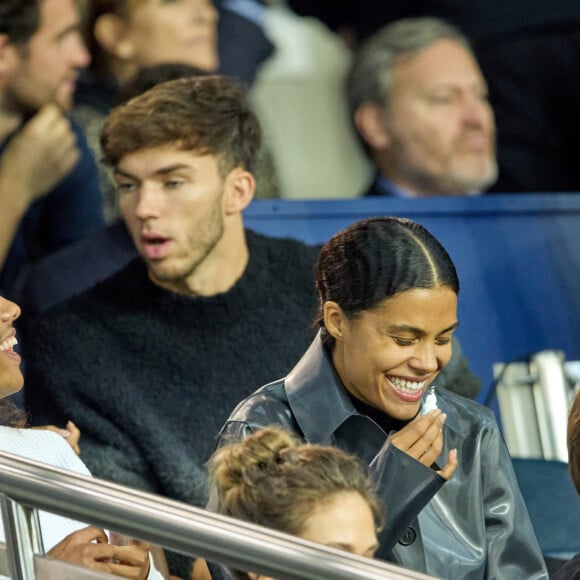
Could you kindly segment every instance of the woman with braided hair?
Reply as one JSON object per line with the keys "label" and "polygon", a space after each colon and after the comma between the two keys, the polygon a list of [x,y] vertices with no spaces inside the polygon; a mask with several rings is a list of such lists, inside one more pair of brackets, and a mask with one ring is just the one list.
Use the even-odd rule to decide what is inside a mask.
{"label": "woman with braided hair", "polygon": [[546,567],[504,443],[492,410],[441,387],[434,388],[440,372],[451,360],[453,335],[458,326],[457,312],[459,281],[455,266],[442,244],[420,224],[399,217],[377,217],[359,221],[336,233],[321,249],[316,269],[316,285],[319,297],[318,336],[287,376],[261,387],[236,407],[220,433],[218,445],[243,439],[264,425],[279,424],[307,442],[333,446],[357,455],[367,466],[387,515],[375,556],[436,577],[469,580],[547,579]]}

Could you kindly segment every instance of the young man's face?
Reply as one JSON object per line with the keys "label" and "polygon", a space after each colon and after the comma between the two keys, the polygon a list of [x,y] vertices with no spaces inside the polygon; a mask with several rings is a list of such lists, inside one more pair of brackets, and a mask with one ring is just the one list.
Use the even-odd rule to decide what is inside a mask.
{"label": "young man's face", "polygon": [[487,86],[477,63],[470,52],[454,40],[440,40],[412,57],[400,61],[394,66],[392,96],[385,114],[385,128],[388,138],[388,146],[383,153],[389,168],[388,178],[397,184],[420,195],[462,195],[486,189],[495,181],[497,174],[495,154],[495,125],[493,113],[487,98]]}
{"label": "young man's face", "polygon": [[90,59],[89,54],[82,40],[79,28],[80,16],[73,0],[40,0],[40,25],[25,47],[19,48],[17,62],[10,74],[10,78],[5,87],[6,96],[5,101],[16,112],[35,112],[48,102],[55,102],[65,110],[71,109],[78,69],[88,66]]}
{"label": "young man's face", "polygon": [[203,263],[206,268],[216,258],[217,248],[225,233],[224,180],[220,174],[216,157],[177,149],[173,144],[161,147],[139,150],[122,158],[114,172],[118,190],[120,207],[137,249],[147,264],[151,279],[159,285],[177,292],[185,292],[188,280]]}

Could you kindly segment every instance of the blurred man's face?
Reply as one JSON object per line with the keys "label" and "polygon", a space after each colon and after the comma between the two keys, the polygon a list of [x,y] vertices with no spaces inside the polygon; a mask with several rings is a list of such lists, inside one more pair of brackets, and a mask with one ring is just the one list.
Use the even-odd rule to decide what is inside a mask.
{"label": "blurred man's face", "polygon": [[82,40],[79,28],[80,24],[80,17],[73,0],[40,0],[40,26],[25,47],[19,49],[17,62],[11,71],[5,86],[5,105],[16,112],[33,113],[49,102],[55,102],[65,110],[71,109],[78,69],[88,66],[90,59],[89,54]]}
{"label": "blurred man's face", "polygon": [[387,146],[376,154],[383,162],[385,176],[396,184],[418,195],[463,195],[484,190],[497,179],[497,166],[495,156],[495,123],[492,109],[488,100],[487,87],[479,67],[472,54],[460,44],[452,40],[440,40],[412,57],[400,60],[394,67],[392,97],[384,116],[384,127],[387,137]]}

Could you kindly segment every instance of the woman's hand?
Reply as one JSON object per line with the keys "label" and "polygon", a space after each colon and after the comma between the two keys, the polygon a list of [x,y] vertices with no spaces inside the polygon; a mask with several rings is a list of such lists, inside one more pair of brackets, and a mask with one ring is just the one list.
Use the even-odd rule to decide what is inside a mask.
{"label": "woman's hand", "polygon": [[[432,465],[442,452],[443,446],[443,437],[442,428],[447,415],[439,409],[435,409],[423,416],[419,415],[401,430],[391,435],[390,440],[393,445],[428,467]],[[457,453],[454,448],[448,455],[448,462],[442,469],[436,472],[447,481],[452,476],[458,465]]]}
{"label": "woman's hand", "polygon": [[147,543],[135,541],[132,545],[120,547],[110,544],[104,530],[90,526],[70,534],[49,551],[48,555],[65,561],[126,578],[137,580],[144,580],[149,575],[149,547]]}
{"label": "woman's hand", "polygon": [[42,429],[54,432],[62,436],[69,444],[75,453],[80,457],[80,448],[79,443],[80,435],[80,431],[76,425],[72,421],[68,421],[65,428],[60,428],[54,425],[48,425],[33,427],[31,429]]}

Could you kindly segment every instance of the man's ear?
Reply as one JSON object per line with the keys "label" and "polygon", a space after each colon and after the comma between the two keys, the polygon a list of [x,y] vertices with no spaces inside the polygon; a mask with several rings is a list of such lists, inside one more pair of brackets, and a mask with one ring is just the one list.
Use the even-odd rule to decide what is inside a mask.
{"label": "man's ear", "polygon": [[225,179],[224,186],[224,209],[227,215],[232,214],[241,213],[247,207],[254,197],[255,187],[255,178],[250,172],[238,166],[232,170]]}
{"label": "man's ear", "polygon": [[93,33],[94,37],[105,52],[121,60],[127,60],[133,57],[134,53],[134,48],[132,43],[126,36],[126,24],[121,17],[116,15],[107,13],[99,17],[94,24]]}
{"label": "man's ear", "polygon": [[354,123],[362,137],[372,150],[379,151],[386,148],[390,143],[390,139],[385,121],[385,113],[384,108],[376,104],[369,102],[364,102],[358,108],[355,113]]}
{"label": "man's ear", "polygon": [[325,330],[336,340],[342,340],[347,319],[340,306],[335,301],[326,301],[323,306],[323,315]]}

